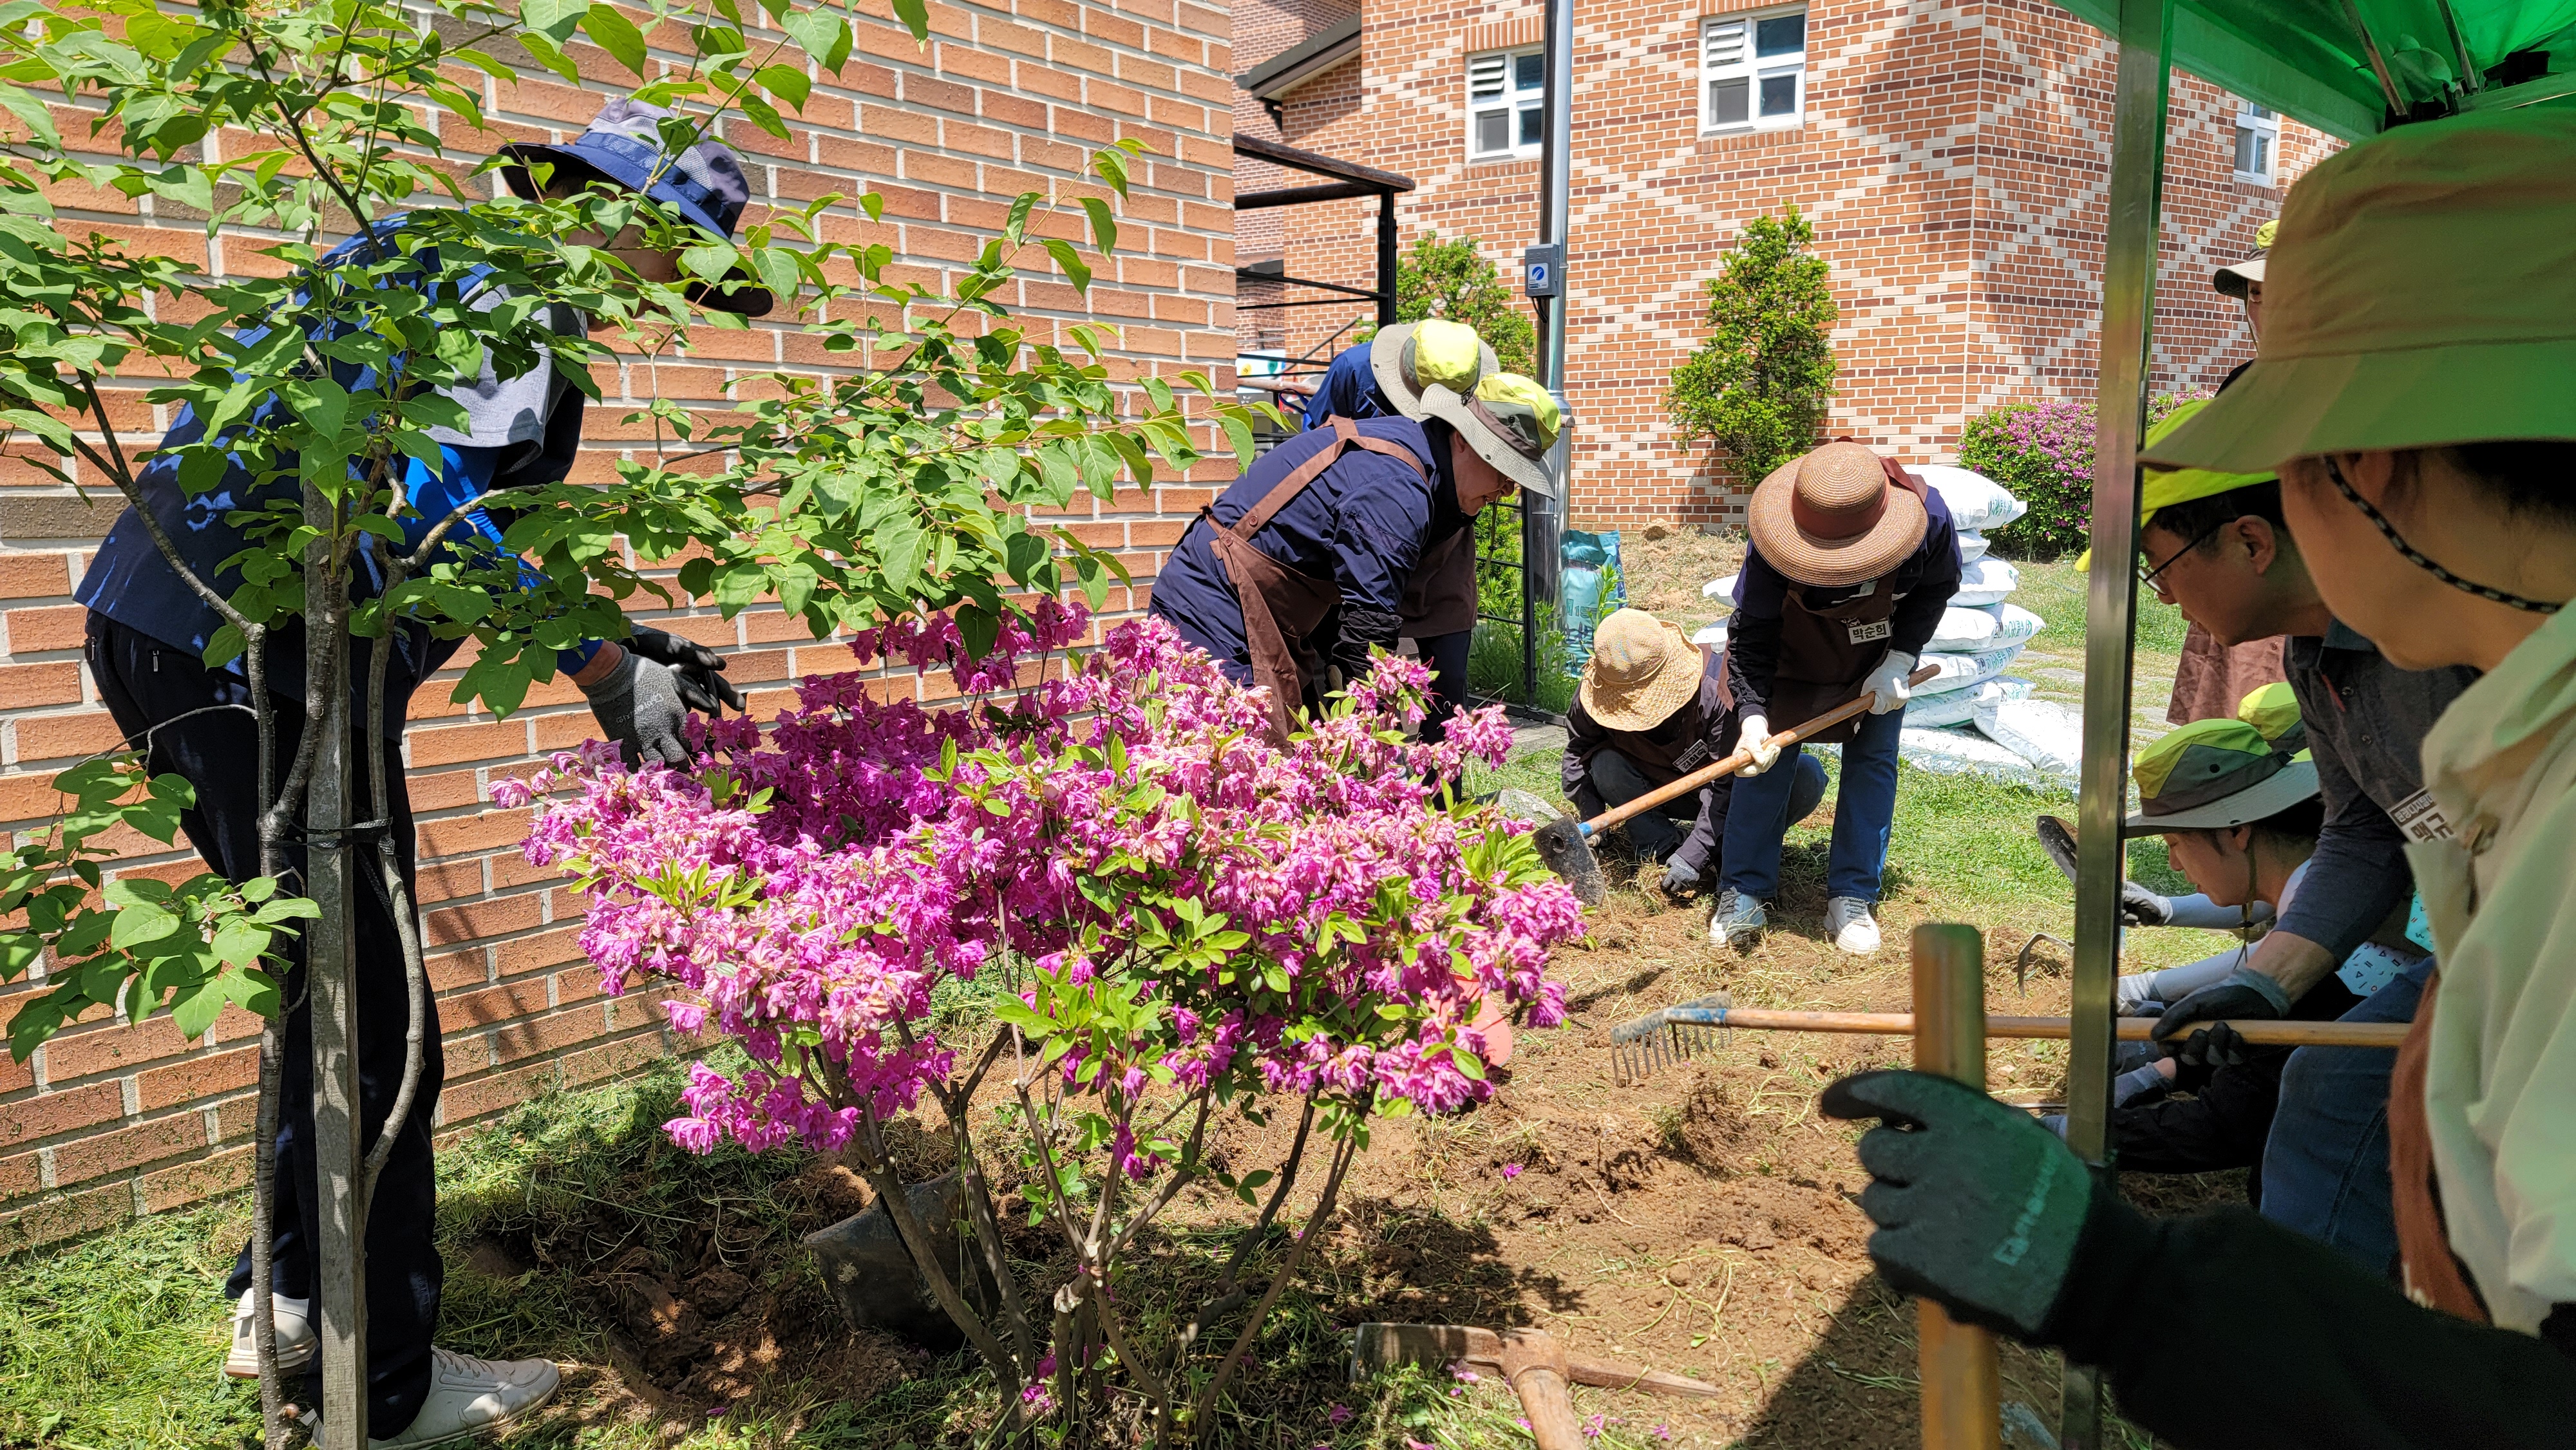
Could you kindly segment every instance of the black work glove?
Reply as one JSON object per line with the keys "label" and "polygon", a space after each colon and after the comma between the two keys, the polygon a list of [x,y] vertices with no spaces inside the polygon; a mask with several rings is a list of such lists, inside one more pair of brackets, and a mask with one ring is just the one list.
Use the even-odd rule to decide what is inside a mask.
{"label": "black work glove", "polygon": [[1372,649],[1395,650],[1401,626],[1400,617],[1395,613],[1363,607],[1345,605],[1341,613],[1331,661],[1340,672],[1345,689],[1366,677],[1372,669]]}
{"label": "black work glove", "polygon": [[2258,1051],[2222,1020],[2203,1030],[2195,1030],[2181,1041],[2173,1087],[2178,1090],[2197,1093],[2206,1087],[2211,1078],[2221,1069],[2243,1065]]}
{"label": "black work glove", "polygon": [[2193,992],[2166,1009],[2151,1032],[2152,1041],[2165,1045],[2169,1054],[2177,1049],[2172,1039],[2188,1032],[2192,1024],[2233,1018],[2277,1020],[2286,1017],[2290,1005],[2284,993],[2269,977],[2241,966],[2225,980]]}
{"label": "black work glove", "polygon": [[722,675],[727,663],[724,657],[712,649],[650,626],[635,624],[625,647],[650,661],[678,669],[682,702],[691,710],[719,718],[724,707],[742,713],[747,709],[744,693]]}
{"label": "black work glove", "polygon": [[1667,864],[1662,874],[1660,885],[1665,895],[1677,897],[1696,893],[1702,888],[1702,877],[1697,869],[1676,861]]}
{"label": "black work glove", "polygon": [[2133,880],[2123,880],[2120,913],[2122,924],[2132,926],[2166,926],[2172,923],[2173,909],[2171,900]]}
{"label": "black work glove", "polygon": [[2030,1115],[1949,1079],[1912,1071],[1880,1070],[1846,1077],[1825,1087],[1819,1102],[1824,1114],[1845,1119],[1879,1117],[1885,1122],[1859,1139],[1858,1159],[1875,1180],[1860,1196],[1860,1207],[1878,1227],[1867,1246],[1879,1271],[1900,1291],[1939,1302],[1960,1320],[2035,1342],[2047,1325],[2074,1258],[2092,1200],[2091,1176],[2073,1152]]}
{"label": "black work glove", "polygon": [[682,768],[691,762],[682,731],[689,708],[683,703],[680,669],[645,659],[641,654],[628,650],[609,674],[583,690],[606,739],[616,743],[630,768],[653,762]]}

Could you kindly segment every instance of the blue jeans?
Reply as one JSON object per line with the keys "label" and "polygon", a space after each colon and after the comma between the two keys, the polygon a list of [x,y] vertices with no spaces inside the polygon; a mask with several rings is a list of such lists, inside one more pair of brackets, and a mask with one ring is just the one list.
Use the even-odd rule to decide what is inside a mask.
{"label": "blue jeans", "polygon": [[[2395,1053],[2379,1049],[2302,1047],[2291,1053],[2282,1075],[2279,1102],[2261,1165],[2261,1215],[2346,1254],[2374,1274],[2394,1274],[2397,1252],[2391,1197],[2388,1103]],[[2427,957],[2342,1015],[2346,1022],[2411,1022],[2435,962]]]}
{"label": "blue jeans", "polygon": [[[1828,895],[1876,902],[1887,850],[1896,794],[1899,740],[1904,718],[1902,711],[1862,716],[1858,737],[1843,745],[1828,863]],[[1724,836],[1721,885],[1758,901],[1770,899],[1777,890],[1784,833],[1790,824],[1790,800],[1802,747],[1790,746],[1771,769],[1749,779],[1737,775]]]}

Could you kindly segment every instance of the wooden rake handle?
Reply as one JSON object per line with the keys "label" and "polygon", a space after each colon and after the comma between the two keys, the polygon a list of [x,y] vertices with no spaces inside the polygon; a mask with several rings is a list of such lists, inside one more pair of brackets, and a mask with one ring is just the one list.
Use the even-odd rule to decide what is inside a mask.
{"label": "wooden rake handle", "polygon": [[[1581,832],[1587,838],[1618,825],[1638,815],[1735,772],[1753,760],[1752,752],[1741,748],[1729,756],[1583,822]],[[1834,709],[1767,738],[1783,747],[1801,742],[1874,706],[1878,693],[1870,690]],[[1908,687],[1926,682],[1938,673],[1937,666],[1923,666],[1909,675]]]}
{"label": "wooden rake handle", "polygon": [[[1726,1008],[1692,1010],[1686,1025],[1827,1033],[1913,1035],[1918,1029],[1914,1014]],[[2226,1023],[2250,1044],[2261,1046],[2314,1046],[2397,1049],[2410,1029],[2407,1023],[2260,1020],[2244,1019]],[[1983,1019],[1985,1038],[2066,1039],[2071,1035],[2071,1019],[2064,1016],[1991,1016]],[[2149,1041],[2157,1019],[2142,1017],[2115,1018],[2115,1036],[2121,1041]]]}

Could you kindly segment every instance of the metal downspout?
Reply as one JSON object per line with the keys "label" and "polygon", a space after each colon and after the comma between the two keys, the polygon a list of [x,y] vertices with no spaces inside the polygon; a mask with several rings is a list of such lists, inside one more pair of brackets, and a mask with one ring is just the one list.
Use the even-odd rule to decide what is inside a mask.
{"label": "metal downspout", "polygon": [[[2119,953],[2118,902],[2126,862],[2121,826],[2125,815],[2136,599],[2134,572],[2139,484],[2136,459],[2146,411],[2170,70],[2171,10],[2167,0],[2120,0],[2109,203],[2105,242],[2095,468],[2091,520],[2086,643],[2067,1133],[2069,1145],[2105,1178],[2114,1171],[2109,1126],[2115,984]],[[2100,1450],[2101,1378],[2094,1368],[2069,1365],[2064,1377],[2060,1432],[2062,1450]]]}

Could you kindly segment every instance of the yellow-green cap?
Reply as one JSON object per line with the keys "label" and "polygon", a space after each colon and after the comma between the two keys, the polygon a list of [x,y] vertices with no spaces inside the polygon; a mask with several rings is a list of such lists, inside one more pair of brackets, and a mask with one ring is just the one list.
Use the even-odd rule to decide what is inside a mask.
{"label": "yellow-green cap", "polygon": [[2551,105],[2471,113],[2395,128],[2319,162],[2289,191],[2273,250],[2284,275],[2267,283],[2258,359],[2225,394],[2147,455],[2160,466],[2249,471],[2326,453],[2431,447],[2479,441],[2576,439],[2576,230],[2576,111]]}
{"label": "yellow-green cap", "polygon": [[1435,318],[1382,328],[1369,345],[1368,364],[1379,389],[1403,416],[1421,418],[1423,391],[1436,384],[1464,394],[1483,376],[1499,370],[1495,355],[1466,324]]}
{"label": "yellow-green cap", "polygon": [[[2140,510],[2141,531],[2161,508],[2278,480],[2276,473],[2236,474],[2201,468],[2146,468],[2142,471]],[[2148,451],[2216,400],[2196,399],[2179,404],[2147,432],[2141,452]],[[2078,569],[2089,569],[2091,556],[2089,548],[2077,560]]]}
{"label": "yellow-green cap", "polygon": [[2141,799],[2141,813],[2125,822],[2125,835],[2146,835],[2179,830],[2222,829],[2261,820],[2318,794],[2316,765],[2281,752],[2256,726],[2240,719],[2220,717],[2190,722],[2158,738],[2138,754],[2131,771]]}
{"label": "yellow-green cap", "polygon": [[2304,758],[2306,754],[2306,730],[2295,690],[2286,681],[2275,681],[2248,693],[2239,704],[2238,718],[2254,727],[2275,750]]}

